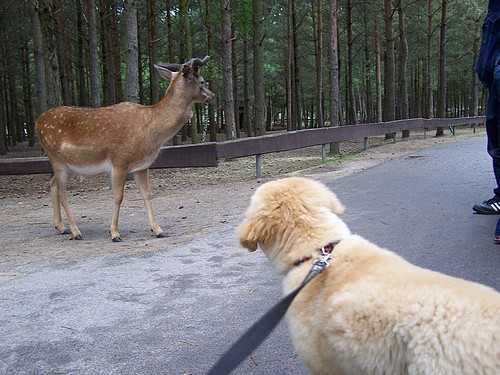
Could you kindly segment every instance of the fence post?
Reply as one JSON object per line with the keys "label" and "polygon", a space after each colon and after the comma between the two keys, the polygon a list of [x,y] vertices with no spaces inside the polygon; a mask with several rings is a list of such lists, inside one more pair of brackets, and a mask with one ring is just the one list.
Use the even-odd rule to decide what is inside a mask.
{"label": "fence post", "polygon": [[256,178],[261,178],[262,174],[262,156],[261,154],[257,154],[256,157]]}
{"label": "fence post", "polygon": [[321,148],[322,158],[322,163],[326,163],[326,144],[322,144],[322,150]]}
{"label": "fence post", "polygon": [[368,137],[364,137],[364,151],[367,151],[368,149]]}

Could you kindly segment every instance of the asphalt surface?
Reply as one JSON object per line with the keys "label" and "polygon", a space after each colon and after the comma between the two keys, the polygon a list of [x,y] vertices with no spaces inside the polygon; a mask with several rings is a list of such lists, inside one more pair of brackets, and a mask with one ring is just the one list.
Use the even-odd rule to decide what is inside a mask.
{"label": "asphalt surface", "polygon": [[[0,283],[0,374],[204,374],[228,347],[281,297],[281,282],[261,252],[249,253],[239,247],[234,233],[238,222],[222,225],[210,234],[183,246],[133,255],[110,254],[102,257],[72,261],[47,260],[24,264],[23,276]],[[498,216],[475,215],[472,211],[473,205],[491,197],[494,182],[490,160],[485,150],[485,138],[475,139],[429,148],[327,184],[347,207],[344,219],[353,232],[402,255],[413,263],[455,276],[480,282],[500,290],[500,245],[493,245],[493,232]],[[294,352],[285,324],[281,323],[276,330],[234,373],[239,374],[308,374]],[[0,259],[0,272],[10,265]]]}

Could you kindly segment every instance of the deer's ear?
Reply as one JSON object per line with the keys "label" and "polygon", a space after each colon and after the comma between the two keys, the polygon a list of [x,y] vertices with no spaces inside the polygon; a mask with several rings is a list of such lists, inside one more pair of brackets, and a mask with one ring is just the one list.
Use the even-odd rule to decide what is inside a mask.
{"label": "deer's ear", "polygon": [[169,81],[172,79],[173,71],[170,70],[165,67],[155,64],[154,65],[154,66],[160,75],[165,79]]}
{"label": "deer's ear", "polygon": [[193,69],[188,65],[183,65],[182,69],[182,73],[185,78],[189,78],[193,73]]}

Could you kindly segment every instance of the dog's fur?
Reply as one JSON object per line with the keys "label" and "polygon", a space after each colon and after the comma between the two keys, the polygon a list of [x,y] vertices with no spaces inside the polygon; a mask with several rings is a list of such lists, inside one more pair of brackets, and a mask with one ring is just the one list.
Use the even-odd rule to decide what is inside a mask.
{"label": "dog's fur", "polygon": [[[351,233],[339,216],[345,209],[333,193],[322,183],[303,178],[288,178],[266,183],[256,190],[239,230],[240,244],[252,252],[259,246],[278,271],[284,275],[284,293],[288,293],[298,287],[310,269],[311,263],[320,253],[321,247],[333,241],[341,241],[335,248],[330,266],[299,293],[287,312],[287,321],[296,350],[313,374],[500,374],[500,294],[491,288],[414,266],[399,256]],[[310,258],[299,265],[293,263]]]}

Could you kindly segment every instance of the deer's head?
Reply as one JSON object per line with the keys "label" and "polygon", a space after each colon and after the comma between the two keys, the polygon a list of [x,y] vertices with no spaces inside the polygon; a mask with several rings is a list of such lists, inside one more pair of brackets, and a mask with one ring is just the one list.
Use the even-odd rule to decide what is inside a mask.
{"label": "deer's head", "polygon": [[183,64],[155,64],[154,66],[162,77],[171,81],[170,86],[181,90],[184,94],[192,97],[192,101],[196,103],[205,103],[210,101],[214,98],[214,94],[206,86],[206,84],[203,78],[199,73],[199,68],[207,63],[210,56],[206,56],[202,59],[198,58],[194,58]]}

